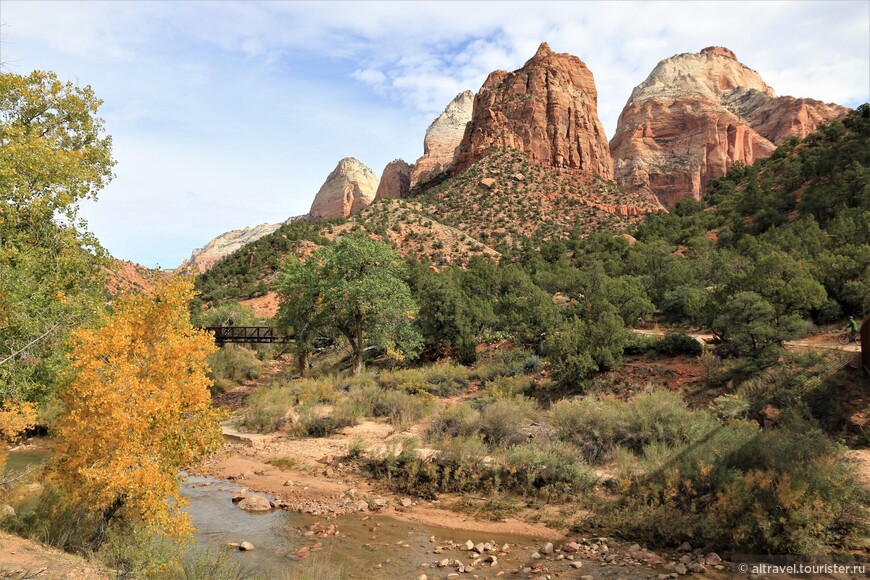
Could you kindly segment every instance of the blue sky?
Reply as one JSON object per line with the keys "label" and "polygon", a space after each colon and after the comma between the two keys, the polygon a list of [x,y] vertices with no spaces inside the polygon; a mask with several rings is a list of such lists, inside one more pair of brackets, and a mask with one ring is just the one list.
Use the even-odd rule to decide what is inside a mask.
{"label": "blue sky", "polygon": [[581,58],[594,74],[599,95],[599,112],[609,138],[630,92],[663,58],[713,45],[727,46],[779,93],[855,106],[870,99],[870,2],[558,2],[554,3],[388,2],[28,2],[0,1],[0,60],[9,71],[24,74],[35,69],[54,70],[62,78],[90,85],[105,103],[100,111],[114,140],[117,176],[96,202],[81,209],[91,228],[114,256],[152,266],[175,267],[197,247],[225,231],[306,213],[320,185],[342,156],[355,156],[379,174],[390,160],[401,157],[412,163],[421,153],[425,128],[456,94],[466,89],[477,90],[491,70],[520,68],[542,41]]}

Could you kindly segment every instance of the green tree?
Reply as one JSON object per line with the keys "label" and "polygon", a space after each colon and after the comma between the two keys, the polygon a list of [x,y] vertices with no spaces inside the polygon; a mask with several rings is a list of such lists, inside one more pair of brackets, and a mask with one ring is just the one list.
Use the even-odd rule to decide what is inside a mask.
{"label": "green tree", "polygon": [[330,321],[328,307],[324,296],[328,281],[323,278],[325,261],[327,254],[325,249],[310,255],[304,263],[292,254],[286,260],[279,281],[278,291],[280,298],[280,308],[276,319],[279,330],[293,337],[297,360],[297,366],[300,376],[306,377],[310,354],[313,350],[315,340],[320,333],[327,331]]}
{"label": "green tree", "polygon": [[65,353],[69,328],[89,322],[104,303],[102,278],[105,254],[94,237],[87,233],[77,218],[78,202],[93,198],[112,178],[111,138],[103,135],[103,121],[96,115],[101,103],[90,88],[61,82],[53,73],[35,72],[26,76],[0,72],[0,400],[43,400],[49,397],[66,362]]}
{"label": "green tree", "polygon": [[779,353],[783,341],[795,338],[799,335],[802,321],[799,316],[792,314],[777,316],[776,309],[760,295],[754,292],[743,291],[731,296],[724,305],[713,324],[713,330],[721,339],[726,351],[737,356],[747,356],[769,360]]}
{"label": "green tree", "polygon": [[[322,247],[303,263],[291,259],[285,270],[280,289],[282,300],[282,324],[293,329],[298,341],[301,330],[303,343],[318,330],[324,332],[336,331],[346,337],[353,352],[352,368],[355,375],[363,371],[365,350],[369,344],[385,349],[389,355],[400,358],[413,354],[421,345],[421,337],[412,324],[418,310],[404,279],[405,267],[399,256],[387,245],[371,240],[363,234],[353,234],[341,238],[334,245]],[[310,307],[306,313],[302,311],[306,304]]]}

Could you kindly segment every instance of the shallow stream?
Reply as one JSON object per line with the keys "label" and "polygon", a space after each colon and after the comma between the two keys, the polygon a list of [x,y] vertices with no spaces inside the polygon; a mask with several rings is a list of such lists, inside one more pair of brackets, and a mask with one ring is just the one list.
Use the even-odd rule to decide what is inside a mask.
{"label": "shallow stream", "polygon": [[[230,551],[231,556],[243,563],[244,568],[274,577],[301,567],[316,572],[315,576],[330,576],[340,570],[349,578],[416,578],[427,571],[420,564],[436,562],[444,558],[456,559],[471,564],[466,551],[457,549],[447,551],[442,554],[433,554],[433,549],[450,539],[459,544],[471,539],[475,543],[492,541],[499,545],[510,544],[514,556],[498,557],[501,563],[512,559],[514,569],[543,541],[532,537],[500,534],[483,534],[452,530],[435,526],[409,523],[378,515],[353,515],[327,519],[294,512],[275,510],[265,513],[248,513],[232,505],[231,493],[240,487],[227,482],[199,477],[190,477],[184,486],[184,494],[190,501],[189,511],[198,530],[196,536],[198,545],[225,551],[228,543],[251,542],[256,548],[249,552]],[[337,528],[338,534],[325,537],[305,536],[311,525],[323,530],[330,524]],[[303,547],[311,548],[311,555],[301,560],[296,559],[292,553]],[[428,570],[430,577],[443,577],[453,569]],[[506,566],[500,565],[479,573],[493,577]]]}

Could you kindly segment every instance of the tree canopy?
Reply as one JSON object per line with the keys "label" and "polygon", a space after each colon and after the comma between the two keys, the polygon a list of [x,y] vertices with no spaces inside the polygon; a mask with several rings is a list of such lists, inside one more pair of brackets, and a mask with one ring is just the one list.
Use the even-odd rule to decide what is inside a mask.
{"label": "tree canopy", "polygon": [[405,265],[390,247],[360,234],[341,237],[335,244],[322,247],[303,262],[293,258],[288,260],[280,281],[281,308],[279,323],[281,327],[292,331],[301,361],[311,349],[311,341],[318,332],[339,333],[347,339],[353,352],[353,374],[359,374],[363,368],[365,351],[368,345],[380,347],[393,357],[404,358],[415,353],[421,344],[421,338],[413,323],[417,308],[404,277]]}
{"label": "tree canopy", "polygon": [[77,223],[78,201],[92,199],[112,179],[111,137],[103,135],[103,121],[96,115],[101,104],[90,88],[62,82],[52,73],[36,71],[27,76],[0,72],[0,400],[46,400],[66,363],[64,354],[68,330],[91,320],[104,302],[103,283],[104,252],[95,238],[86,232],[83,223]]}
{"label": "tree canopy", "polygon": [[113,303],[111,312],[102,315],[96,328],[78,328],[72,335],[71,378],[59,394],[64,407],[56,427],[56,447],[54,471],[61,483],[79,503],[103,514],[104,524],[118,514],[169,536],[184,538],[191,532],[189,517],[179,509],[184,503],[180,493],[179,470],[218,448],[222,442],[219,421],[223,413],[211,406],[206,358],[215,348],[211,335],[192,326],[187,307],[193,295],[193,283],[190,279],[178,278],[157,285],[153,296],[141,294],[122,295]]}

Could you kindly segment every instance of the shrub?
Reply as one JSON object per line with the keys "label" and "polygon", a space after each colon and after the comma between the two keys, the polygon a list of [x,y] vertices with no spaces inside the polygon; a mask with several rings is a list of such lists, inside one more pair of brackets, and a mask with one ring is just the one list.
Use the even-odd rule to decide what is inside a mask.
{"label": "shrub", "polygon": [[819,431],[804,425],[796,429],[760,430],[756,423],[749,421],[733,421],[701,437],[675,447],[653,444],[643,451],[644,469],[623,479],[619,491],[623,498],[617,507],[609,506],[606,513],[597,517],[599,522],[617,528],[619,532],[656,544],[674,545],[687,540],[745,553],[819,555],[831,545],[848,546],[867,531],[867,519],[870,497],[857,478],[854,467],[846,461],[843,448],[831,442]]}
{"label": "shrub", "polygon": [[508,446],[524,442],[528,437],[522,430],[524,423],[535,415],[536,408],[535,403],[529,399],[521,397],[516,397],[511,399],[496,399],[482,409],[478,425],[478,429],[486,442],[493,446]]}
{"label": "shrub", "polygon": [[245,381],[258,378],[262,372],[264,365],[252,350],[233,344],[228,344],[207,357],[210,369],[210,378],[214,381],[213,394],[223,392]]}
{"label": "shrub", "polygon": [[506,459],[506,470],[503,477],[505,487],[527,496],[543,496],[548,499],[570,497],[594,487],[597,481],[597,476],[575,451],[560,444],[529,442],[511,448]]}
{"label": "shrub", "polygon": [[443,408],[436,416],[427,430],[427,436],[429,440],[441,440],[446,438],[470,436],[477,431],[477,425],[481,416],[469,403],[460,403]]}
{"label": "shrub", "polygon": [[702,354],[702,345],[694,338],[683,333],[675,332],[668,332],[661,340],[655,343],[654,348],[658,353],[671,356],[682,355],[686,355],[697,356]]}
{"label": "shrub", "polygon": [[440,363],[427,368],[409,369],[382,373],[378,377],[378,381],[386,390],[400,390],[411,394],[424,393],[429,393],[433,395],[444,397],[453,395],[467,387],[468,383],[468,370],[464,367],[456,366],[449,363]]}
{"label": "shrub", "polygon": [[274,432],[282,428],[287,422],[288,415],[297,401],[297,396],[290,388],[277,388],[259,389],[249,399],[247,409],[239,423],[241,427],[262,433]]}
{"label": "shrub", "polygon": [[509,399],[520,397],[528,395],[533,388],[535,383],[531,377],[524,375],[517,375],[509,377],[498,377],[486,383],[480,398],[482,400],[491,400],[508,398]]}
{"label": "shrub", "polygon": [[644,446],[654,442],[666,444],[678,444],[712,428],[711,418],[705,413],[694,413],[688,410],[679,394],[664,390],[659,390],[647,395],[638,396],[626,403],[611,396],[598,400],[588,399],[561,400],[552,406],[550,417],[559,439],[572,442],[590,463],[601,462],[609,457],[621,446],[639,453]]}

